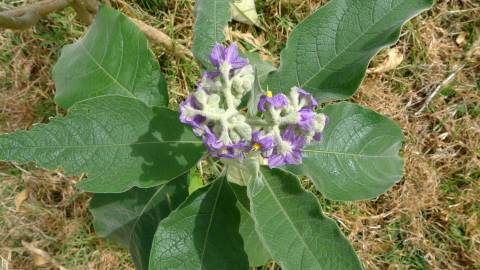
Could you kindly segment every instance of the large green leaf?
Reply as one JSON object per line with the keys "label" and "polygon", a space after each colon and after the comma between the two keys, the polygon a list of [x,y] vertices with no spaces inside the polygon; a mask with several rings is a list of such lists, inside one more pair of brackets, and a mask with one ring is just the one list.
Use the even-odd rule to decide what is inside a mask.
{"label": "large green leaf", "polygon": [[281,53],[281,63],[278,71],[270,74],[266,84],[273,91],[288,91],[293,86],[298,86],[311,92],[318,98],[322,100],[337,99],[345,99],[352,95],[356,90],[363,78],[370,59],[382,48],[395,43],[398,39],[401,27],[406,21],[432,5],[432,0],[332,0],[303,21],[294,29],[289,38],[285,48]]}
{"label": "large green leaf", "polygon": [[124,192],[134,186],[143,187],[150,187],[161,184],[182,174],[194,165],[203,153],[203,145],[191,131],[179,122],[178,113],[165,108],[149,107],[139,100],[121,96],[103,96],[76,103],[70,110],[66,117],[53,119],[49,124],[36,125],[31,131],[22,131],[0,136],[0,160],[14,160],[21,163],[35,160],[40,167],[52,169],[63,167],[67,175],[77,175],[87,172],[88,178],[79,183],[79,187],[86,191],[104,193]]}
{"label": "large green leaf", "polygon": [[175,211],[160,223],[154,238],[150,260],[150,269],[166,269],[173,270],[177,269],[230,270],[248,270],[248,259],[243,249],[243,242],[239,232],[240,214],[236,206],[237,201],[225,178],[221,177],[211,184],[196,191]]}
{"label": "large green leaf", "polygon": [[373,111],[351,103],[342,103],[328,106],[323,111],[329,118],[329,124],[325,130],[321,141],[308,145],[303,151],[303,163],[298,166],[288,168],[298,174],[304,174],[310,177],[319,191],[329,199],[338,200],[350,200],[371,199],[383,193],[400,179],[403,173],[403,160],[398,153],[402,145],[403,135],[401,128],[393,121]]}
{"label": "large green leaf", "polygon": [[263,167],[261,178],[248,184],[248,192],[251,202],[251,212],[256,224],[256,229],[275,261],[280,264],[283,270],[294,270],[298,269],[307,270],[345,270],[362,269],[361,264],[349,242],[343,235],[334,221],[324,216],[320,205],[314,194],[303,189],[300,184],[298,178],[291,174],[278,169],[270,170]]}
{"label": "large green leaf", "polygon": [[195,21],[192,51],[195,56],[204,67],[208,68],[212,67],[209,61],[209,56],[215,44],[220,43],[224,41],[224,29],[228,24],[230,17],[230,4],[231,0],[196,0],[195,13]]}
{"label": "large green leaf", "polygon": [[236,205],[240,212],[240,223],[239,232],[243,239],[244,243],[244,249],[247,255],[249,260],[249,264],[251,267],[260,266],[264,265],[271,257],[264,245],[262,243],[255,229],[255,223],[250,213],[250,202],[247,193],[246,187],[242,186],[229,182],[237,200]]}
{"label": "large green leaf", "polygon": [[138,270],[144,270],[148,269],[150,252],[154,235],[159,222],[166,217],[185,200],[188,195],[188,173],[175,179],[164,185],[146,189],[134,188],[124,193],[112,194],[94,194],[90,204],[90,211],[94,217],[93,224],[97,233],[98,234],[122,245],[128,247],[134,262]]}
{"label": "large green leaf", "polygon": [[112,94],[138,98],[150,106],[161,106],[168,105],[168,96],[166,83],[160,72],[159,64],[153,54],[148,48],[147,41],[143,33],[121,13],[110,8],[102,6],[97,14],[94,22],[85,36],[73,44],[65,46],[60,57],[53,70],[53,76],[56,87],[56,101],[62,108],[67,108],[79,101],[98,96]]}
{"label": "large green leaf", "polygon": [[259,83],[264,83],[267,78],[267,75],[271,72],[275,70],[276,70],[274,66],[270,62],[266,61],[261,58],[260,54],[251,52],[246,52],[245,55],[248,59],[250,63],[255,69],[258,82]]}

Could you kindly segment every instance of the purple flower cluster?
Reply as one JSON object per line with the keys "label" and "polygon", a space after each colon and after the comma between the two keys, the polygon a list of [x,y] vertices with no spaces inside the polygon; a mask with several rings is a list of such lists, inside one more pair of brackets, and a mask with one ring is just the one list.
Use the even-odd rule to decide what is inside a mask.
{"label": "purple flower cluster", "polygon": [[274,95],[269,91],[265,94],[261,96],[258,105],[258,110],[265,114],[264,118],[271,119],[276,126],[270,127],[265,127],[260,130],[253,131],[252,142],[263,157],[267,158],[269,167],[273,168],[281,166],[285,164],[299,164],[302,162],[301,149],[312,140],[320,140],[322,132],[327,122],[327,117],[314,111],[318,103],[311,94],[300,88],[296,87],[292,88],[289,98],[281,93]]}
{"label": "purple flower cluster", "polygon": [[300,164],[302,160],[301,149],[313,140],[319,140],[328,120],[324,114],[314,112],[318,102],[309,92],[295,86],[288,95],[280,93],[274,95],[270,90],[260,96],[257,106],[259,114],[251,115],[237,108],[245,94],[253,89],[254,71],[247,59],[240,57],[237,46],[233,44],[227,47],[217,44],[213,49],[209,59],[216,70],[205,72],[197,90],[180,104],[180,122],[191,125],[196,135],[201,136],[212,157],[241,160],[246,157],[258,157],[272,168],[279,167],[286,164]]}
{"label": "purple flower cluster", "polygon": [[[195,134],[202,137],[204,143],[213,157],[222,158],[243,158],[244,149],[248,146],[247,139],[233,140],[228,136],[229,131],[221,130],[217,130],[219,119],[209,119],[207,111],[212,104],[208,100],[214,100],[219,95],[212,93],[212,89],[207,89],[204,84],[199,82],[197,91],[180,104],[180,122],[191,125]],[[212,64],[217,70],[204,72],[202,82],[210,82],[216,78],[220,80],[219,75],[222,74],[222,69],[226,69],[231,78],[234,72],[248,65],[249,63],[248,59],[240,57],[235,43],[228,47],[217,44],[213,49],[210,58]],[[227,108],[223,107],[218,107],[215,113],[220,115],[229,113]],[[196,96],[206,97],[207,101],[201,102]]]}

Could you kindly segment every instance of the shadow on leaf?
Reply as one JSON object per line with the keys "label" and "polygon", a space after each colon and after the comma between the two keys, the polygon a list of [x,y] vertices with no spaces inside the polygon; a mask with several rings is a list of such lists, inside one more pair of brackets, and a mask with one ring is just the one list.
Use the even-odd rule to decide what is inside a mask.
{"label": "shadow on leaf", "polygon": [[248,269],[248,259],[244,249],[244,245],[243,240],[239,232],[240,222],[240,213],[236,205],[237,201],[225,178],[219,178],[213,183],[205,197],[201,202],[197,217],[196,215],[193,237],[194,245],[203,269]]}
{"label": "shadow on leaf", "polygon": [[131,146],[132,150],[131,155],[135,157],[142,157],[144,161],[142,165],[142,174],[139,179],[140,182],[157,182],[161,184],[182,174],[189,170],[201,157],[204,152],[203,144],[194,135],[188,128],[179,122],[178,113],[164,108],[153,108],[153,116],[150,121],[148,131],[144,134]]}

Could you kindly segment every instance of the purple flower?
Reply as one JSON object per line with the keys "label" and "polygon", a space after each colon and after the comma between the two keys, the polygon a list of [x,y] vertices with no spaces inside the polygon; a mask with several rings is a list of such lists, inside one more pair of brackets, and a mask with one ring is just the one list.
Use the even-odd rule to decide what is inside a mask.
{"label": "purple flower", "polygon": [[263,135],[261,131],[257,130],[252,133],[252,140],[250,148],[247,150],[252,151],[260,151],[263,157],[264,156],[265,157],[271,154],[273,147],[274,149],[275,143],[273,137],[269,136],[261,136]]}
{"label": "purple flower", "polygon": [[267,104],[271,105],[272,106],[276,109],[281,108],[288,106],[288,101],[287,97],[283,94],[281,93],[274,95],[271,91],[267,91],[266,94],[261,96],[258,105],[258,110],[261,112],[265,112],[267,109]]}
{"label": "purple flower", "polygon": [[290,143],[294,149],[299,149],[299,150],[305,146],[306,142],[306,138],[303,136],[297,134],[295,126],[291,125],[290,125],[283,131],[281,135],[283,140],[286,141],[290,142]]}
{"label": "purple flower", "polygon": [[298,95],[299,93],[299,98],[301,102],[303,100],[305,103],[306,104],[302,107],[304,108],[308,108],[313,109],[316,105],[317,107],[318,103],[314,97],[308,92],[298,87],[293,87],[293,90],[297,91]]}
{"label": "purple flower", "polygon": [[223,45],[219,44],[215,45],[210,56],[210,62],[214,65],[218,70],[222,64],[226,62],[229,64],[232,69],[239,69],[249,64],[248,59],[239,56],[237,44],[233,43],[229,47],[225,48]]}
{"label": "purple flower", "polygon": [[261,131],[257,130],[252,132],[252,143],[257,144],[261,147],[259,150],[268,150],[273,148],[274,144],[273,138],[270,136],[262,136]]}
{"label": "purple flower", "polygon": [[212,80],[219,76],[221,73],[218,71],[205,71],[202,75],[202,76]]}
{"label": "purple flower", "polygon": [[215,151],[224,148],[225,146],[217,137],[214,132],[212,132],[210,128],[207,126],[205,126],[204,129],[204,133],[202,137],[203,142],[207,145],[208,150]]}
{"label": "purple flower", "polygon": [[243,158],[243,153],[247,146],[247,142],[240,142],[232,144],[226,145],[217,138],[216,134],[212,131],[210,127],[204,125],[204,132],[202,138],[202,140],[207,147],[209,152],[212,157],[221,158]]}
{"label": "purple flower", "polygon": [[204,116],[200,115],[188,116],[187,110],[188,110],[187,106],[192,108],[195,109],[201,109],[201,106],[193,95],[190,95],[186,100],[180,103],[180,109],[179,107],[180,115],[180,120],[182,123],[191,125],[194,129],[199,128],[200,126],[206,119]]}
{"label": "purple flower", "polygon": [[309,131],[313,129],[314,127],[315,115],[316,115],[314,111],[308,108],[303,108],[298,112],[299,116],[298,126],[303,130],[305,131]]}
{"label": "purple flower", "polygon": [[323,136],[321,132],[316,132],[313,137],[314,140],[319,141],[321,140],[322,136]]}
{"label": "purple flower", "polygon": [[299,96],[299,101],[300,108],[298,112],[299,119],[297,124],[303,131],[307,132],[314,131],[315,127],[315,118],[316,114],[314,111],[315,106],[318,104],[315,98],[311,94],[304,90],[298,87],[293,87],[292,90],[297,92]]}
{"label": "purple flower", "polygon": [[219,149],[214,150],[210,150],[211,157],[224,158],[232,159],[235,158],[239,159],[243,158],[243,154],[247,144],[246,142],[240,142],[234,144],[225,146]]}
{"label": "purple flower", "polygon": [[288,153],[282,155],[277,153],[273,153],[268,159],[268,166],[271,168],[276,168],[282,166],[286,164],[291,164],[295,165],[303,163],[302,162],[302,158],[300,150],[293,150],[292,152]]}
{"label": "purple flower", "polygon": [[306,138],[297,134],[294,126],[289,126],[282,132],[282,138],[285,143],[289,144],[290,148],[288,151],[284,150],[280,151],[282,146],[280,145],[276,147],[271,155],[268,159],[268,164],[270,168],[274,168],[279,167],[285,164],[300,164],[302,161],[301,149],[303,148],[306,143]]}

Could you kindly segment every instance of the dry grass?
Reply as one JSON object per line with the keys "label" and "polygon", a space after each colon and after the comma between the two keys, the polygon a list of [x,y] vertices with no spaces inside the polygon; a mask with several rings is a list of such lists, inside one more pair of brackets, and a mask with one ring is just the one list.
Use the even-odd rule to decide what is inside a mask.
{"label": "dry grass", "polygon": [[[400,41],[395,47],[405,59],[393,70],[382,73],[369,73],[354,100],[396,120],[405,131],[405,146],[403,152],[406,162],[405,176],[399,184],[375,201],[348,203],[341,203],[322,200],[329,215],[337,218],[361,257],[367,269],[480,269],[480,48],[480,5],[474,0],[446,0],[437,2],[434,8],[406,25]],[[96,237],[92,229],[90,216],[87,210],[88,196],[77,192],[73,186],[78,179],[64,177],[59,171],[53,172],[36,169],[30,165],[20,166],[8,163],[0,163],[0,256],[9,260],[11,268],[32,269],[37,265],[56,269],[59,265],[72,269],[132,269],[127,253]],[[33,123],[48,121],[49,117],[61,113],[52,101],[54,89],[50,74],[51,68],[58,56],[60,47],[81,35],[83,28],[72,22],[73,16],[69,11],[64,14],[52,16],[34,29],[21,33],[4,32],[0,34],[0,133],[29,128]],[[326,1],[299,1],[294,6],[285,1],[264,0],[257,3],[264,24],[270,31],[235,24],[229,36],[250,50],[258,50],[274,61],[294,25]],[[161,29],[186,46],[191,46],[193,0],[169,1],[163,11],[147,13],[130,1],[110,1],[129,15],[143,19]],[[187,94],[196,81],[198,69],[192,62],[172,57],[162,52],[161,48],[154,47],[170,86],[172,106]],[[453,80],[443,87],[424,112],[416,115],[430,93],[460,67]],[[47,252],[54,261],[49,261],[31,253],[22,243],[22,239]],[[370,64],[376,68],[383,63],[388,53],[383,52]]]}
{"label": "dry grass", "polygon": [[[350,236],[361,254],[368,269],[397,269],[401,268],[440,269],[480,269],[480,202],[480,91],[479,87],[480,53],[478,46],[480,26],[478,6],[468,1],[451,1],[437,4],[432,11],[414,20],[397,46],[407,59],[394,72],[368,76],[355,100],[395,119],[403,128],[406,136],[404,152],[406,162],[405,177],[396,187],[374,202],[364,202],[357,205],[363,215],[344,217],[353,232]],[[463,65],[453,81],[443,88],[424,113],[417,113],[427,96],[453,72]],[[452,12],[477,7],[476,13]],[[462,41],[459,36],[467,35],[471,42]]]}

